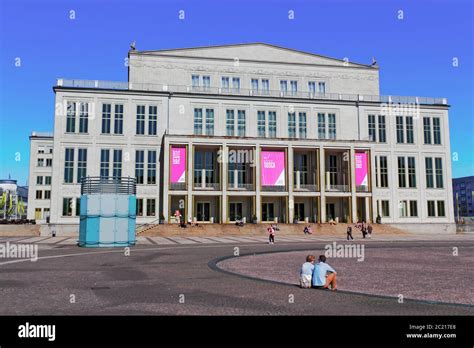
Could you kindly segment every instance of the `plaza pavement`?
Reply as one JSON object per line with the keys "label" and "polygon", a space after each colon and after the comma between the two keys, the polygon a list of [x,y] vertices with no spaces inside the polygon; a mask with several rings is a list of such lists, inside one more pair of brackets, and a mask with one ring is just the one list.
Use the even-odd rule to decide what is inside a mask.
{"label": "plaza pavement", "polygon": [[[242,256],[272,252],[300,252],[304,254],[309,250],[322,250],[326,244],[335,237],[312,236],[280,237],[275,245],[267,245],[265,237],[217,237],[201,239],[182,237],[160,239],[153,237],[138,240],[138,245],[130,249],[130,255],[126,256],[123,248],[79,248],[74,245],[76,239],[60,237],[1,238],[0,243],[37,243],[39,250],[39,259],[35,262],[23,259],[0,259],[0,315],[21,314],[30,315],[51,314],[188,315],[460,315],[474,315],[474,306],[412,300],[407,296],[402,304],[388,290],[384,297],[368,293],[359,294],[342,288],[337,292],[301,289],[292,284],[270,282],[227,272],[219,268],[219,261],[228,257],[238,258]],[[473,241],[470,235],[445,235],[428,238],[403,236],[397,238],[413,238],[409,240],[381,240],[382,236],[367,241],[367,247],[379,253],[378,263],[387,270],[385,277],[392,277],[391,269],[400,277],[399,257],[404,248],[416,248],[418,254],[416,259],[418,271],[433,270],[432,259],[432,250],[450,249],[454,246],[468,247],[472,255]],[[427,289],[432,292],[437,292],[436,282],[428,282]],[[298,269],[291,269],[292,276],[297,277]],[[262,265],[254,263],[256,269]]]}

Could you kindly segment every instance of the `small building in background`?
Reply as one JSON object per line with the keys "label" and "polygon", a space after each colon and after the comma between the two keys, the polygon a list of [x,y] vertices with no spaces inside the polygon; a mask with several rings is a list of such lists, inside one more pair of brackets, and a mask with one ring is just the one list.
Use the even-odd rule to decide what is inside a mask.
{"label": "small building in background", "polygon": [[452,180],[453,184],[453,197],[455,217],[457,219],[463,217],[474,217],[474,176],[469,176],[467,177],[455,178]]}
{"label": "small building in background", "polygon": [[20,186],[17,184],[17,180],[11,179],[0,179],[0,219],[21,219],[27,217],[28,195],[28,186]]}

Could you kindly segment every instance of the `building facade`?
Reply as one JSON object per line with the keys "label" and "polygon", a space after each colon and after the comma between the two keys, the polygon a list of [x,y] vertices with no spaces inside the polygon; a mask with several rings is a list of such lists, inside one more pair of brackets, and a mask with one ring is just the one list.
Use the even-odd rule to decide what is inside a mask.
{"label": "building facade", "polygon": [[474,217],[474,176],[467,176],[469,177],[455,178],[452,180],[453,192],[454,210],[455,218],[460,217]]}
{"label": "building facade", "polygon": [[33,132],[30,136],[30,152],[28,201],[32,203],[27,213],[27,218],[36,220],[37,223],[45,223],[49,222],[50,211],[51,207],[52,182],[53,148],[53,133],[48,133]]}
{"label": "building facade", "polygon": [[[137,178],[137,224],[160,220],[172,222],[178,209],[184,218],[211,223],[225,223],[241,219],[260,222],[275,221],[281,222],[374,221],[379,215],[384,223],[435,223],[450,224],[454,222],[448,112],[447,99],[385,96],[379,95],[379,69],[376,64],[364,65],[266,44],[257,43],[154,51],[129,51],[129,82],[88,81],[59,79],[54,89],[56,109],[54,129],[50,218],[51,224],[77,226],[81,176],[128,176]],[[34,182],[32,171],[38,169],[30,167],[30,183]],[[37,203],[33,196],[30,205]]]}

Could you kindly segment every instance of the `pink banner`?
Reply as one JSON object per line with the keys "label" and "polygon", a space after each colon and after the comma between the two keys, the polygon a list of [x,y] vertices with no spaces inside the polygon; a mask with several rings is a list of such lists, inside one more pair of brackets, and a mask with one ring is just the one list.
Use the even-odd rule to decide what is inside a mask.
{"label": "pink banner", "polygon": [[186,147],[176,147],[172,146],[171,149],[171,168],[170,166],[171,172],[171,183],[185,183],[186,163]]}
{"label": "pink banner", "polygon": [[368,184],[368,164],[367,153],[363,152],[356,152],[355,155],[355,170],[356,186],[367,186]]}
{"label": "pink banner", "polygon": [[261,186],[285,186],[285,153],[282,151],[261,151]]}

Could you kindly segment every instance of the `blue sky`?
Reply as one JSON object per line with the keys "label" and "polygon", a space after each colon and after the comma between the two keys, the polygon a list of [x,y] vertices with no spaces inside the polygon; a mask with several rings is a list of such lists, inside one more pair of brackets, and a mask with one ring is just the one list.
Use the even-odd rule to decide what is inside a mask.
{"label": "blue sky", "polygon": [[[123,63],[131,41],[136,40],[138,50],[144,50],[260,41],[339,58],[347,57],[352,61],[369,64],[373,56],[377,58],[380,69],[381,94],[447,97],[452,106],[450,110],[451,151],[458,153],[458,160],[453,162],[453,177],[474,175],[473,28],[473,5],[471,0],[442,0],[421,1],[371,0],[351,1],[347,0],[227,1],[166,1],[152,0],[94,1],[52,0],[48,1],[0,0],[0,178],[13,177],[23,185],[28,177],[29,143],[28,137],[32,131],[53,131],[54,97],[52,87],[57,77],[127,81],[127,70]],[[180,10],[185,10],[185,20],[180,20],[178,16]],[[453,57],[458,57],[459,67],[452,67]],[[294,10],[295,19],[289,21],[287,13]],[[15,58],[21,58],[21,67],[15,67]],[[69,19],[70,10],[74,10],[76,19]],[[403,20],[398,19],[399,10],[403,11]]]}

